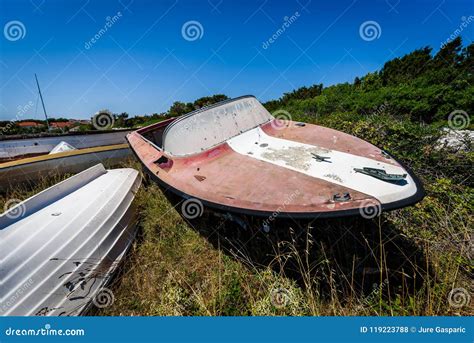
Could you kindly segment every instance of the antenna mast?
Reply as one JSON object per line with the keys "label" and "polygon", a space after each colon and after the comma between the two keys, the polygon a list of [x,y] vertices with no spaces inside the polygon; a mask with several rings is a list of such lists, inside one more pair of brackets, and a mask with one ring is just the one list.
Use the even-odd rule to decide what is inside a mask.
{"label": "antenna mast", "polygon": [[36,73],[35,74],[36,83],[38,88],[39,94],[41,100],[44,113],[48,130],[49,132],[50,130],[50,125],[49,127],[48,117],[46,111],[45,106],[42,95],[38,80]]}

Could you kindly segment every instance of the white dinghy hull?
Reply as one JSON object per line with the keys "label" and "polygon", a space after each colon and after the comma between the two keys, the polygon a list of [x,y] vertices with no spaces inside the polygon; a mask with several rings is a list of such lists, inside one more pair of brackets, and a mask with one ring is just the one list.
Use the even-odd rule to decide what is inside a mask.
{"label": "white dinghy hull", "polygon": [[106,163],[108,167],[113,167],[118,165],[127,159],[132,153],[126,144],[120,144],[118,145],[104,146],[85,149],[76,149],[12,161],[4,163],[0,163],[0,192],[5,192],[20,185],[30,186],[47,177],[56,176],[72,173],[78,173],[101,162]]}
{"label": "white dinghy hull", "polygon": [[105,170],[102,164],[98,164],[20,203],[0,216],[0,279],[2,283],[0,290],[0,315],[19,316],[42,315],[81,315],[93,304],[111,303],[114,295],[107,293],[100,294],[135,238],[136,229],[133,218],[133,209],[132,202],[141,182],[139,174],[135,169],[125,169]]}
{"label": "white dinghy hull", "polygon": [[8,137],[0,140],[0,160],[6,160],[29,157],[43,154],[47,154],[58,144],[63,141],[73,146],[77,149],[84,149],[94,147],[121,144],[126,143],[125,135],[132,131],[128,130],[118,130],[109,132],[101,131],[94,131],[87,133],[80,133],[64,135],[58,135],[41,137],[8,139]]}

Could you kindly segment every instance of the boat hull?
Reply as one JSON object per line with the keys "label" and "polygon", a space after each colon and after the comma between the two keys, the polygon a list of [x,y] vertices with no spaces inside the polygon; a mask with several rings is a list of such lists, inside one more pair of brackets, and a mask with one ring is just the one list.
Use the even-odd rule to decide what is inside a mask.
{"label": "boat hull", "polygon": [[105,163],[109,168],[118,165],[131,155],[131,151],[126,144],[120,144],[118,145],[108,146],[68,151],[66,152],[29,158],[0,164],[0,192],[4,192],[12,188],[21,184],[26,185],[33,185],[40,180],[52,176],[58,176],[66,174],[71,174],[80,172],[99,163]]}
{"label": "boat hull", "polygon": [[85,313],[93,304],[97,306],[110,305],[113,300],[113,294],[109,292],[103,293],[103,287],[109,283],[134,239],[136,231],[132,202],[140,184],[140,177],[137,171],[130,169],[105,170],[102,165],[97,165],[58,184],[36,195],[0,216],[1,255],[2,265],[1,276],[3,283],[0,295],[1,301],[0,314],[25,316],[34,315],[79,315]]}
{"label": "boat hull", "polygon": [[[187,201],[191,204],[196,204],[201,208],[199,217],[206,213],[219,216],[225,216],[232,215],[240,226],[238,217],[248,222],[255,222],[248,218],[255,218],[259,228],[277,219],[281,219],[298,220],[303,227],[305,222],[309,223],[316,219],[326,219],[343,217],[360,216],[370,219],[374,218],[380,215],[384,212],[400,209],[414,204],[422,200],[425,194],[424,190],[418,192],[412,196],[402,200],[390,203],[384,204],[371,200],[365,203],[365,207],[357,206],[343,210],[315,212],[311,211],[305,212],[288,212],[281,206],[276,206],[273,211],[255,209],[230,206],[219,203],[209,201],[204,198],[200,198],[177,189],[164,182],[151,171],[142,162],[142,171],[146,178],[156,184],[162,191],[168,199],[187,220],[186,210],[180,207]],[[417,183],[422,190],[423,185],[420,180],[416,178]],[[407,166],[405,170],[410,170]]]}

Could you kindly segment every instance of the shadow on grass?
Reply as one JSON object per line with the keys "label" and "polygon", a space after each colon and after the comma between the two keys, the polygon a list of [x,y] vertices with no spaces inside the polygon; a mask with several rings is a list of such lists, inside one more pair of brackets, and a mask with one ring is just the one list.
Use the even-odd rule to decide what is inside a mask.
{"label": "shadow on grass", "polygon": [[[217,213],[205,209],[202,216],[191,220],[184,218],[188,224],[203,236],[216,248],[251,268],[264,269],[269,267],[277,273],[295,280],[302,288],[311,288],[324,297],[332,296],[337,292],[339,300],[354,296],[366,296],[376,291],[387,297],[413,294],[434,278],[434,273],[421,249],[408,239],[395,226],[383,221],[383,216],[370,220],[359,217],[350,217],[330,219],[298,220],[275,218],[268,227],[262,223],[267,218],[259,219],[254,217],[229,215],[228,213]],[[168,199],[179,208],[179,199],[168,193]]]}

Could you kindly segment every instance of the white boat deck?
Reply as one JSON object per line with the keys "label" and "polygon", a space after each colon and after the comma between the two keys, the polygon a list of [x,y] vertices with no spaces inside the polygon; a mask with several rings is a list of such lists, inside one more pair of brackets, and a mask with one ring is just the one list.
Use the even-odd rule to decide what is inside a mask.
{"label": "white boat deck", "polygon": [[[361,168],[365,167],[381,169],[390,174],[407,174],[406,170],[401,167],[368,158],[334,150],[324,149],[316,146],[278,138],[267,135],[261,128],[257,127],[232,138],[226,142],[235,151],[246,156],[273,164],[280,167],[290,169],[310,176],[353,189],[376,198],[383,204],[401,200],[415,194],[417,189],[414,181],[408,173],[403,183],[391,183],[354,171],[354,168]],[[314,156],[327,157],[327,161],[316,162]]]}

